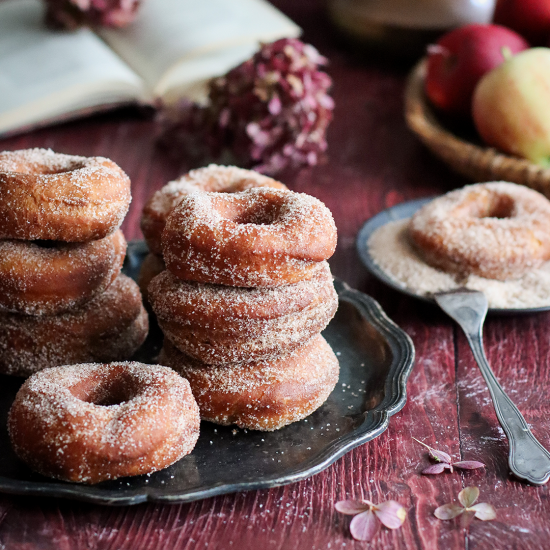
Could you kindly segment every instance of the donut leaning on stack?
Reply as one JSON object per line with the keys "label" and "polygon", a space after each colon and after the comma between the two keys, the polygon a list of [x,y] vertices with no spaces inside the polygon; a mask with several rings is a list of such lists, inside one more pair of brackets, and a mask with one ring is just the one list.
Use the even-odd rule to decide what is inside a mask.
{"label": "donut leaning on stack", "polygon": [[[249,186],[246,190],[234,193],[200,192],[184,196],[167,216],[162,236],[162,248],[167,270],[153,278],[148,288],[149,300],[166,338],[160,361],[176,370],[189,380],[203,418],[223,425],[236,424],[240,427],[261,430],[274,430],[308,416],[324,402],[337,382],[339,367],[336,357],[320,333],[336,312],[337,298],[326,259],[333,254],[336,244],[336,230],[330,211],[316,198],[279,188]],[[239,170],[248,181],[260,177],[253,172]],[[232,168],[216,167],[221,173]]]}
{"label": "donut leaning on stack", "polygon": [[60,154],[43,148],[0,153],[0,373],[26,376],[45,368],[65,364],[98,361],[107,362],[129,358],[143,341],[148,330],[148,322],[137,285],[120,273],[126,250],[126,242],[119,228],[128,209],[131,198],[129,178],[114,162],[102,157],[84,157]]}

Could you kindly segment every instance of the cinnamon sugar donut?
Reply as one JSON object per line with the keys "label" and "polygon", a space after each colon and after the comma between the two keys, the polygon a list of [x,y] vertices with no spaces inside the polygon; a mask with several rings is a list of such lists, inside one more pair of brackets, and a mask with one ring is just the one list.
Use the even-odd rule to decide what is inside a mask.
{"label": "cinnamon sugar donut", "polygon": [[119,229],[111,235],[102,239],[83,243],[66,243],[58,241],[36,241],[0,240],[0,310],[23,313],[29,315],[53,315],[84,304],[98,294],[106,290],[120,272],[126,252],[126,240]]}
{"label": "cinnamon sugar donut", "polygon": [[461,275],[474,274],[485,278],[503,280],[517,278],[529,270],[535,269],[550,258],[550,201],[536,191],[509,182],[492,182],[466,186],[436,199],[415,213],[409,224],[409,238],[427,263],[438,268]]}
{"label": "cinnamon sugar donut", "polygon": [[239,365],[204,365],[184,355],[166,340],[159,360],[172,368],[188,379],[203,419],[222,425],[236,424],[240,427],[265,431],[275,430],[306,417],[322,405],[331,393],[338,380],[339,370],[338,361],[331,348],[321,335],[317,335],[307,343],[290,354],[271,362],[248,363]]}
{"label": "cinnamon sugar donut", "polygon": [[240,362],[255,362],[261,360],[273,360],[304,344],[314,335],[322,331],[336,312],[338,301],[328,263],[321,262],[319,271],[309,280],[273,288],[241,288],[181,281],[167,270],[153,279],[148,289],[149,299],[160,326],[165,335],[182,352],[200,361],[210,364]]}
{"label": "cinnamon sugar donut", "polygon": [[129,177],[113,162],[103,157],[87,157],[59,154],[42,148],[0,153],[0,239],[49,240],[72,242],[82,242],[103,238],[119,227],[128,209],[131,198]]}
{"label": "cinnamon sugar donut", "polygon": [[168,216],[183,197],[195,192],[214,192],[233,193],[256,187],[268,187],[280,189],[288,189],[285,185],[278,181],[253,171],[231,166],[221,166],[212,164],[207,167],[194,170],[183,176],[167,184],[153,195],[145,205],[141,220],[141,227],[144,237],[151,252],[158,255],[162,254],[161,236]]}
{"label": "cinnamon sugar donut", "polygon": [[34,470],[44,475],[67,481],[93,484],[106,480],[149,473],[165,468],[191,452],[198,438],[200,421],[198,408],[187,381],[168,368],[129,362],[105,364],[82,364],[52,368],[35,374],[24,383],[17,395],[9,413],[8,422],[9,433],[16,455]]}
{"label": "cinnamon sugar donut", "polygon": [[177,278],[198,282],[247,287],[270,287],[293,283],[311,278],[318,269],[318,264],[331,256],[336,248],[336,230],[331,213],[321,201],[308,195],[289,191],[267,188],[256,188],[233,194],[217,193],[197,193],[184,197],[168,218],[162,237],[164,258],[167,267]]}
{"label": "cinnamon sugar donut", "polygon": [[55,316],[30,316],[13,313],[0,313],[0,373],[21,376],[27,376],[42,369],[61,365],[88,362],[105,362],[129,359],[145,339],[148,329],[148,317],[143,307],[138,286],[129,278],[120,274],[107,290],[94,298],[83,306]]}

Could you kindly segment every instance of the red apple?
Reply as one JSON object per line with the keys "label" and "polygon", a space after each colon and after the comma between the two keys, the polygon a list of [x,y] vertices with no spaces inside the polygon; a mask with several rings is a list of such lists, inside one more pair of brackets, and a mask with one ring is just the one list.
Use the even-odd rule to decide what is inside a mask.
{"label": "red apple", "polygon": [[550,37],[550,0],[498,0],[495,9],[493,21],[514,30],[523,36],[532,43],[538,45],[548,44]]}
{"label": "red apple", "polygon": [[545,167],[550,167],[550,48],[539,47],[529,49],[512,57],[482,78],[475,90],[472,107],[474,122],[479,133],[486,143],[508,153],[526,158]]}
{"label": "red apple", "polygon": [[428,46],[428,62],[425,89],[427,96],[436,107],[447,113],[470,116],[472,94],[478,82],[483,75],[504,61],[502,50],[506,48],[514,54],[530,47],[524,38],[513,31],[497,25],[470,24],[456,29],[446,34],[433,45]]}

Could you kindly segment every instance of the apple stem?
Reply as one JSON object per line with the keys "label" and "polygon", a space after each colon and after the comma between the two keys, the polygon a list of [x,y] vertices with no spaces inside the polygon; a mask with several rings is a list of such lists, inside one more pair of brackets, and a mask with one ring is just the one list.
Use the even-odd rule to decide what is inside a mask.
{"label": "apple stem", "polygon": [[513,56],[511,49],[507,46],[503,46],[501,49],[501,53],[505,61],[506,61],[512,58]]}

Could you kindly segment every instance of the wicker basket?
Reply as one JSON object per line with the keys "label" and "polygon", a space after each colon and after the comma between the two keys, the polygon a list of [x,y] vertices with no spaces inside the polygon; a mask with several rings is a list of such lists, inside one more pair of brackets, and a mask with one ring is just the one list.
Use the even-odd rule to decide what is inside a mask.
{"label": "wicker basket", "polygon": [[424,82],[426,71],[426,60],[422,59],[415,67],[409,77],[405,93],[405,115],[408,126],[431,151],[457,172],[476,182],[503,180],[525,185],[534,189],[550,197],[550,169],[541,167],[527,160],[509,156],[499,152],[492,148],[477,146],[454,135],[443,127],[437,120],[431,107],[427,102],[424,92]]}

